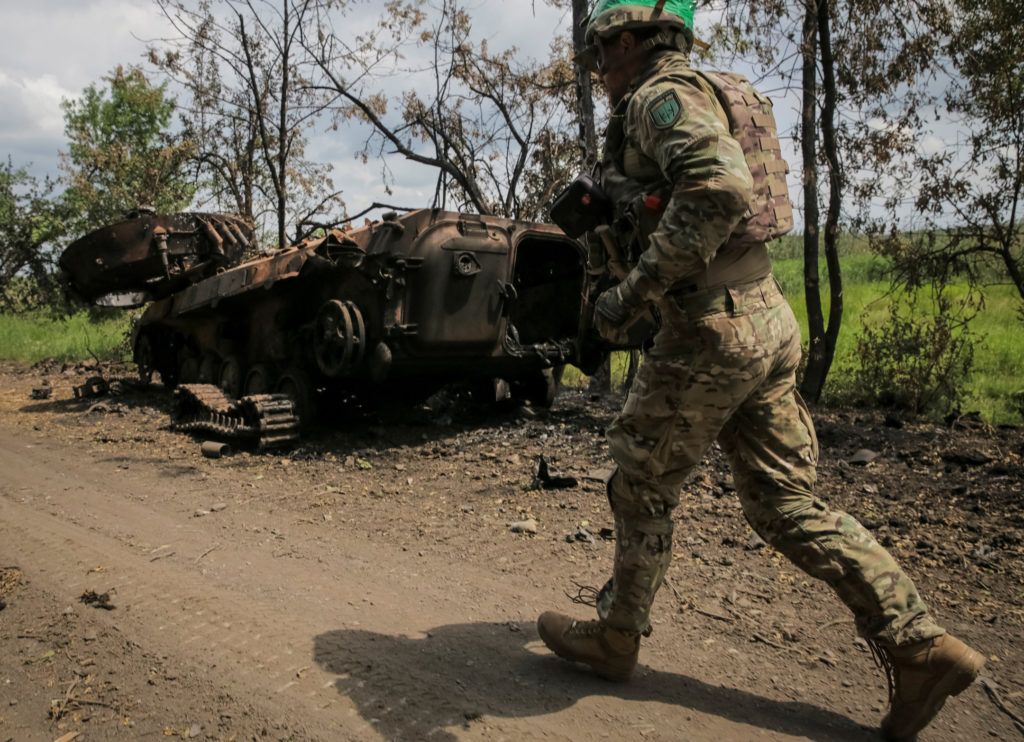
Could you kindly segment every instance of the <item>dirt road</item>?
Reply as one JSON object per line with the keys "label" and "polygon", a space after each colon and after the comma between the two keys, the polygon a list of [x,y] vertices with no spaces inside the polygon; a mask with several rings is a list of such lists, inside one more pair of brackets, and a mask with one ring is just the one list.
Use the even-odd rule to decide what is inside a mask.
{"label": "dirt road", "polygon": [[[655,633],[643,644],[641,671],[628,685],[605,683],[549,655],[536,637],[534,617],[549,607],[590,615],[566,598],[574,583],[601,585],[615,545],[599,535],[611,523],[599,479],[607,462],[600,432],[613,409],[569,393],[551,413],[489,417],[421,412],[396,419],[354,421],[342,431],[322,431],[288,453],[203,460],[196,441],[165,430],[167,393],[133,389],[96,403],[68,400],[76,372],[56,376],[53,400],[33,403],[27,396],[41,374],[8,367],[0,378],[0,639],[0,740],[53,740],[78,731],[78,740],[161,738],[323,740],[432,739],[867,740],[886,703],[886,685],[840,604],[749,535],[718,457],[693,487],[676,529],[676,558],[656,608]],[[952,431],[920,425],[897,430],[850,416],[823,422],[825,494],[870,523],[907,565],[944,622],[991,656],[986,675],[1010,712],[1024,707],[1022,658],[1021,431]],[[951,703],[923,740],[1016,739],[1022,733],[977,685]],[[541,452],[582,485],[565,491],[530,490],[534,461]],[[841,462],[861,446],[881,453],[877,465],[855,468]],[[941,453],[976,451],[985,464],[950,464]],[[537,535],[511,533],[510,523],[533,517]],[[87,591],[108,595],[110,609],[79,602]]]}

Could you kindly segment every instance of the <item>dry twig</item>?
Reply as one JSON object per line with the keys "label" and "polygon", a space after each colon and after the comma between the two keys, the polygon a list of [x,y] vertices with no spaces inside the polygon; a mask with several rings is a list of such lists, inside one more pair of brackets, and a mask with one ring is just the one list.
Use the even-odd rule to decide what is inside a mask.
{"label": "dry twig", "polygon": [[63,701],[57,703],[53,709],[51,709],[51,715],[54,721],[59,721],[63,716],[66,711],[69,704],[72,700],[71,694],[77,685],[79,681],[77,677],[70,685],[65,693]]}
{"label": "dry twig", "polygon": [[698,613],[705,616],[718,620],[730,623],[736,621],[731,617],[720,614],[696,607],[692,609]]}
{"label": "dry twig", "polygon": [[1024,719],[1012,710],[1005,702],[992,681],[984,677],[980,679],[980,684],[990,699],[997,708],[1013,720],[1018,730],[1024,733]]}
{"label": "dry twig", "polygon": [[195,563],[199,561],[212,552],[220,547],[220,544],[216,544],[205,551],[195,559]]}
{"label": "dry twig", "polygon": [[795,649],[776,642],[758,633],[753,633],[751,636],[752,641],[756,641],[781,650],[788,651],[797,651]]}

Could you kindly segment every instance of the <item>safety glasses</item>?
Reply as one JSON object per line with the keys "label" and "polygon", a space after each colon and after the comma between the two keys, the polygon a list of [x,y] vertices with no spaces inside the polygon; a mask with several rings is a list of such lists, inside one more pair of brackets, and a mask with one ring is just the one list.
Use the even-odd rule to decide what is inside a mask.
{"label": "safety glasses", "polygon": [[606,49],[614,44],[618,37],[617,36],[607,39],[603,39],[600,37],[594,37],[593,43],[583,49],[575,58],[575,62],[580,66],[586,70],[603,76],[607,70]]}

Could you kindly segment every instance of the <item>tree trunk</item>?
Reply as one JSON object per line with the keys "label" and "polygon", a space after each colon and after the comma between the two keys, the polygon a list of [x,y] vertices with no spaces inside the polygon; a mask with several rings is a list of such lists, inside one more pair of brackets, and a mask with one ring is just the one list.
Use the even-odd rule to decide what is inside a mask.
{"label": "tree trunk", "polygon": [[631,350],[629,353],[627,370],[624,383],[624,390],[627,394],[632,387],[641,363],[641,352],[638,350]]}
{"label": "tree trunk", "polygon": [[1009,246],[1005,244],[1000,253],[1009,275],[1020,295],[1022,300],[1024,300],[1024,272],[1021,265],[1014,256]]}
{"label": "tree trunk", "polygon": [[588,394],[605,396],[611,393],[611,354],[609,354],[593,374],[589,377],[588,388]]}
{"label": "tree trunk", "polygon": [[831,43],[830,0],[819,0],[818,17],[818,32],[823,79],[824,104],[821,115],[822,144],[829,169],[829,200],[824,237],[824,244],[830,291],[830,303],[828,320],[821,349],[820,362],[814,367],[812,376],[810,366],[804,378],[805,397],[815,402],[820,399],[835,353],[844,308],[842,276],[838,253],[838,233],[844,183],[838,151],[835,121],[837,108],[837,90],[835,76],[835,63]]}
{"label": "tree trunk", "polygon": [[816,136],[817,112],[817,4],[812,0],[808,0],[804,16],[802,38],[802,104],[800,132],[803,167],[804,227],[804,278],[809,337],[808,360],[800,391],[812,402],[818,399],[825,355],[825,332],[819,280],[819,220],[817,142]]}
{"label": "tree trunk", "polygon": [[[597,161],[598,151],[591,72],[576,64],[576,86],[579,121],[579,142],[582,152],[582,167],[585,172],[590,172]],[[572,0],[572,29],[574,50],[578,55],[585,45],[585,24],[588,13],[589,0]]]}

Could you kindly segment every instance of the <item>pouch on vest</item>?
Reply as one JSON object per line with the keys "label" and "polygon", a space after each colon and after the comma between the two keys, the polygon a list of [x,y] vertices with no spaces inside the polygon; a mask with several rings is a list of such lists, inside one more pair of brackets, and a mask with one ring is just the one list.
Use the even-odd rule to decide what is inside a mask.
{"label": "pouch on vest", "polygon": [[728,244],[764,243],[789,232],[794,227],[793,212],[786,178],[789,168],[782,154],[777,125],[770,100],[758,92],[742,74],[724,72],[698,72],[712,87],[728,118],[731,133],[740,145],[753,180],[753,193],[747,213],[729,238]]}

